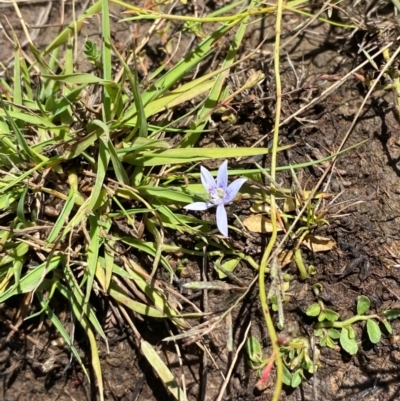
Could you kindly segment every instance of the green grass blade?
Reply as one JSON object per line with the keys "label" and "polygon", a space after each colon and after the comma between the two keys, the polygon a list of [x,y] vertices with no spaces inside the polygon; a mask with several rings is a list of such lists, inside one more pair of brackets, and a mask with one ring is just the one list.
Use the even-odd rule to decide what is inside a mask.
{"label": "green grass blade", "polygon": [[185,401],[184,393],[176,381],[173,375],[167,366],[162,360],[158,354],[148,342],[141,340],[140,346],[143,354],[149,363],[151,367],[155,370],[158,375],[168,389],[175,398],[177,400],[181,401]]}
{"label": "green grass blade", "polygon": [[142,315],[155,318],[166,318],[169,316],[154,308],[134,300],[123,294],[123,291],[115,283],[111,283],[109,290],[109,295],[121,304],[127,307],[133,311]]}
{"label": "green grass blade", "polygon": [[66,160],[70,160],[79,156],[100,137],[103,133],[103,131],[99,129],[95,129],[95,130],[87,135],[82,139],[72,142],[64,153],[63,158]]}
{"label": "green grass blade", "polygon": [[[160,311],[151,306],[133,300],[126,295],[119,285],[112,281],[108,290],[109,295],[121,304],[138,313],[142,315],[157,318],[165,318],[169,317],[167,314]],[[105,290],[106,287],[106,276],[105,272],[106,266],[106,262],[105,258],[99,257],[100,266],[96,272],[96,278]],[[119,274],[121,276],[132,280],[132,276],[114,264],[112,268],[113,273]]]}
{"label": "green grass blade", "polygon": [[95,311],[91,305],[86,305],[85,310],[82,309],[84,302],[84,296],[69,267],[66,267],[66,271],[65,278],[69,288],[63,285],[59,282],[57,282],[57,288],[60,293],[70,302],[73,308],[74,313],[77,319],[82,323],[82,317],[83,315],[85,320],[82,325],[86,325],[89,321],[92,326],[105,342],[108,350],[108,343],[107,338],[104,332],[100,323],[97,318]]}
{"label": "green grass blade", "polygon": [[[192,52],[187,55],[183,60],[178,63],[162,77],[157,80],[151,87],[142,94],[142,101],[145,107],[153,100],[160,97],[175,84],[186,74],[194,68],[199,63],[205,59],[210,53],[213,47],[218,40],[229,32],[237,23],[237,21],[225,25],[215,31],[195,48]],[[133,106],[126,111],[123,123],[125,123],[137,114],[136,106]]]}
{"label": "green grass blade", "polygon": [[89,216],[88,218],[90,226],[89,237],[90,237],[90,241],[87,252],[88,252],[87,261],[88,265],[86,271],[87,278],[86,289],[86,294],[84,302],[86,306],[89,302],[89,299],[93,289],[93,284],[97,268],[99,252],[100,242],[100,231],[99,218],[97,214]]}
{"label": "green grass blade", "polygon": [[10,124],[15,135],[19,146],[22,152],[24,153],[25,157],[29,158],[35,162],[40,162],[48,159],[43,156],[33,151],[31,147],[27,143],[23,134],[15,121],[12,116],[8,111],[4,103],[2,98],[0,98],[4,113],[7,117]]}
{"label": "green grass blade", "polygon": [[71,190],[65,203],[61,212],[48,237],[46,242],[47,244],[48,245],[54,241],[62,229],[66,221],[68,221],[68,218],[75,204],[75,198],[76,194],[74,190],[71,189]]}
{"label": "green grass blade", "polygon": [[148,134],[148,128],[147,121],[141,94],[139,89],[139,79],[137,71],[136,58],[135,56],[134,59],[135,67],[132,73],[131,70],[123,58],[118,51],[114,45],[114,50],[118,57],[130,82],[131,90],[133,95],[135,108],[137,112],[137,121],[135,124],[135,128],[128,138],[127,141],[134,136],[137,131],[139,132],[139,137],[145,138]]}
{"label": "green grass blade", "polygon": [[[111,48],[112,50],[111,41],[110,23],[109,8],[109,0],[102,0],[101,26],[102,28],[102,54],[103,74],[103,78],[107,81],[112,81],[112,59]],[[108,122],[111,120],[112,104],[112,100],[109,92],[103,87],[103,100],[102,104],[103,118],[103,122]]]}
{"label": "green grass blade", "polygon": [[29,250],[29,246],[25,243],[20,243],[17,247],[12,253],[12,257],[14,258],[13,266],[13,270],[15,282],[15,285],[18,287],[20,284],[20,280],[22,269],[24,265],[26,258],[26,256]]}
{"label": "green grass blade", "polygon": [[[220,95],[223,91],[222,90],[225,80],[229,73],[228,69],[219,74],[202,109],[198,113],[196,121],[194,122],[195,128],[186,134],[181,143],[181,147],[191,147],[195,145],[208,122],[208,117],[212,111],[222,99],[220,99]],[[229,49],[225,60],[222,67],[229,67],[233,64],[242,41],[245,34],[249,18],[247,17],[242,20]],[[248,8],[253,8],[258,1],[252,1]]]}
{"label": "green grass blade", "polygon": [[[109,291],[113,273],[113,267],[115,259],[115,255],[114,248],[116,241],[112,240],[108,240],[104,250],[104,262],[105,276],[103,285],[104,291],[108,293]],[[111,229],[111,222],[109,225]]]}
{"label": "green grass blade", "polygon": [[97,174],[95,183],[94,187],[90,196],[90,201],[87,208],[91,211],[97,209],[101,205],[103,198],[101,195],[103,185],[107,170],[110,159],[110,154],[108,150],[107,144],[108,140],[100,138],[99,143],[99,152],[97,164]]}
{"label": "green grass blade", "polygon": [[129,185],[129,178],[118,156],[118,154],[113,145],[111,141],[106,141],[108,142],[104,145],[107,146],[108,152],[110,156],[112,165],[118,181],[123,184],[128,185]]}
{"label": "green grass blade", "polygon": [[84,26],[85,20],[100,12],[102,7],[102,0],[100,0],[95,3],[83,13],[79,16],[77,20],[70,23],[47,47],[43,53],[43,57],[58,47],[66,43],[69,36],[73,35],[74,31],[78,31]]}
{"label": "green grass blade", "polygon": [[65,329],[63,325],[48,305],[48,303],[44,300],[42,295],[40,292],[36,292],[36,295],[40,302],[43,309],[46,313],[51,321],[62,337],[71,350],[74,356],[80,365],[88,380],[90,383],[90,377],[86,369],[80,356],[78,351],[74,345],[69,335]]}
{"label": "green grass blade", "polygon": [[15,38],[15,45],[14,58],[15,56],[14,65],[14,75],[13,98],[13,102],[18,105],[22,105],[23,103],[22,88],[23,86],[21,80],[22,76],[21,75],[21,69],[20,50],[17,38]]}
{"label": "green grass blade", "polygon": [[23,276],[20,280],[18,285],[15,284],[3,292],[0,297],[0,303],[4,302],[11,297],[15,295],[30,292],[34,290],[39,286],[43,279],[44,275],[50,272],[56,268],[60,264],[61,260],[61,256],[57,256],[52,258],[50,262],[46,262],[38,266]]}
{"label": "green grass blade", "polygon": [[[123,157],[123,161],[129,163],[136,165],[149,166],[153,166],[173,164],[181,164],[202,161],[208,159],[225,159],[235,157],[247,157],[268,154],[271,152],[271,148],[242,148],[236,147],[234,148],[185,148],[169,149],[157,152],[143,152],[139,157],[132,154],[128,154]],[[282,151],[291,147],[291,145],[286,145],[278,148],[278,151]]]}
{"label": "green grass blade", "polygon": [[91,351],[91,364],[95,375],[99,393],[100,401],[104,401],[104,391],[103,378],[101,369],[101,365],[99,355],[96,339],[91,328],[88,326],[86,329],[86,333],[88,337],[90,345]]}
{"label": "green grass blade", "polygon": [[26,226],[28,225],[28,223],[25,217],[25,205],[26,197],[28,193],[28,188],[24,188],[21,194],[21,196],[18,202],[18,204],[16,212],[18,219],[18,220]]}
{"label": "green grass blade", "polygon": [[[139,250],[147,253],[154,257],[156,256],[157,252],[157,244],[152,242],[146,242],[133,238],[123,237],[122,236],[121,241]],[[165,257],[161,256],[160,260],[161,262],[168,271],[173,272],[173,270],[171,266]]]}

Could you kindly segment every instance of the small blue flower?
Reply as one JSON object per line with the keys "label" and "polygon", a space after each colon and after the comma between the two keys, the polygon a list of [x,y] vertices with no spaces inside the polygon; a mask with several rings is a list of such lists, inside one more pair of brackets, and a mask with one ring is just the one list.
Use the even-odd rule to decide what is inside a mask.
{"label": "small blue flower", "polygon": [[186,210],[203,211],[215,206],[217,207],[216,218],[217,226],[220,232],[226,237],[228,237],[228,227],[227,214],[224,206],[233,201],[240,189],[247,179],[245,178],[240,178],[233,181],[228,187],[228,170],[227,166],[228,162],[226,159],[219,168],[216,181],[212,176],[210,172],[201,165],[201,181],[204,187],[209,194],[209,201],[205,202],[198,202],[192,203],[184,207]]}

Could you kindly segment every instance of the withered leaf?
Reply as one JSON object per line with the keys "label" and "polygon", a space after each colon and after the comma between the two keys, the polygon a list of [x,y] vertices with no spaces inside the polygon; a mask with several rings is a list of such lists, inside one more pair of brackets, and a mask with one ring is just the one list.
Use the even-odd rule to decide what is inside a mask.
{"label": "withered leaf", "polygon": [[336,242],[332,239],[314,235],[307,235],[304,239],[302,243],[304,245],[309,249],[313,251],[314,252],[323,252],[330,251],[336,244]]}
{"label": "withered leaf", "polygon": [[[257,215],[252,215],[246,218],[243,222],[244,225],[249,231],[259,233],[268,233],[273,232],[271,219],[259,214],[255,214]],[[278,231],[282,231],[279,225],[278,226]]]}

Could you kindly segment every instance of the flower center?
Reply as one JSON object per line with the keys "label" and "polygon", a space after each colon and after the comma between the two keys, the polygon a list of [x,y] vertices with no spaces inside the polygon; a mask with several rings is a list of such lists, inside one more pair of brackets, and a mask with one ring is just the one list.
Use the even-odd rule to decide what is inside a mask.
{"label": "flower center", "polygon": [[224,199],[225,195],[225,192],[223,188],[217,188],[216,193],[219,198]]}

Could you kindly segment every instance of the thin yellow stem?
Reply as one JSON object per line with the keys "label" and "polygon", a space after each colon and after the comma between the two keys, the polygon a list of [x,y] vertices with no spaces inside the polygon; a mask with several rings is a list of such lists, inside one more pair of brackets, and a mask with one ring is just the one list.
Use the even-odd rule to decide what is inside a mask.
{"label": "thin yellow stem", "polygon": [[[144,18],[157,20],[162,19],[198,23],[221,23],[235,21],[246,18],[250,16],[256,16],[273,13],[277,10],[277,6],[261,7],[251,8],[237,14],[227,16],[199,17],[184,16],[172,14],[166,14],[153,10],[149,10],[131,5],[121,0],[111,0],[112,2],[128,9],[124,14],[137,14],[137,19]],[[308,0],[294,0],[285,4],[282,8],[290,12],[299,14],[309,18],[313,17],[312,13],[300,9]],[[318,16],[317,19],[322,22],[329,24],[333,26],[338,26],[347,29],[353,29],[359,26],[352,24],[344,24],[340,22],[336,22],[330,19],[323,18]],[[129,17],[123,20],[133,20]],[[391,0],[395,2],[399,0]]]}
{"label": "thin yellow stem", "polygon": [[280,45],[281,27],[283,8],[283,0],[278,0],[276,11],[276,23],[275,32],[276,36],[274,54],[274,68],[276,84],[276,105],[275,120],[271,161],[271,168],[270,172],[271,178],[271,216],[273,231],[271,237],[260,264],[259,280],[260,300],[269,335],[272,342],[273,352],[276,356],[276,365],[277,373],[274,393],[272,401],[278,401],[282,389],[283,373],[283,365],[279,350],[279,345],[277,341],[277,336],[268,305],[267,294],[265,286],[265,275],[268,261],[270,257],[277,238],[277,212],[275,200],[276,188],[274,184],[276,176],[277,154],[279,135],[279,130],[281,111],[281,96],[282,90],[280,74]]}

